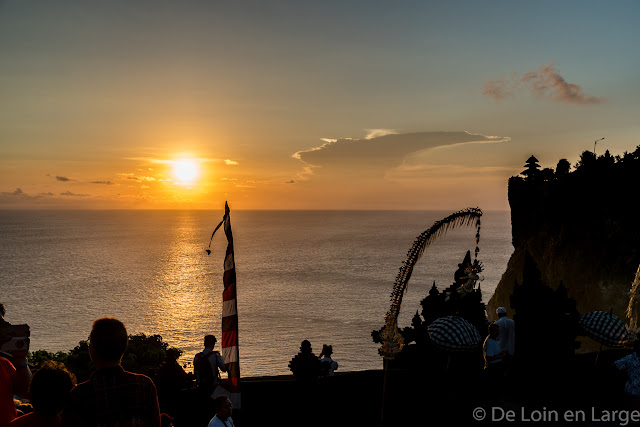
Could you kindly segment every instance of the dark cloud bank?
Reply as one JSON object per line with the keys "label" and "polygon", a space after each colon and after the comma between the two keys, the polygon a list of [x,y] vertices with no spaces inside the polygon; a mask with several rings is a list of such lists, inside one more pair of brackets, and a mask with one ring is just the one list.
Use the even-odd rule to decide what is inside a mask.
{"label": "dark cloud bank", "polygon": [[313,149],[297,152],[293,156],[309,166],[316,167],[323,167],[358,168],[362,167],[379,168],[389,168],[399,165],[408,156],[423,150],[468,143],[492,143],[510,141],[508,137],[476,135],[461,131],[459,132],[424,132],[388,134],[371,138],[351,139],[345,138],[329,142]]}

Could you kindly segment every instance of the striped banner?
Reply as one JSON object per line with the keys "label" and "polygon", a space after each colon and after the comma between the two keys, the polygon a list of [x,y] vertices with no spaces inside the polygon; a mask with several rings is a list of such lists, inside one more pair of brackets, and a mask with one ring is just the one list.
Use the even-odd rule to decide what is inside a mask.
{"label": "striped banner", "polygon": [[238,344],[238,323],[236,289],[236,277],[234,257],[233,239],[230,221],[229,208],[227,203],[225,203],[225,214],[223,219],[224,229],[228,243],[224,261],[222,323],[222,356],[227,368],[228,379],[223,381],[213,392],[212,397],[214,398],[221,394],[225,394],[229,395],[233,408],[237,409],[241,406],[240,383],[239,353]]}

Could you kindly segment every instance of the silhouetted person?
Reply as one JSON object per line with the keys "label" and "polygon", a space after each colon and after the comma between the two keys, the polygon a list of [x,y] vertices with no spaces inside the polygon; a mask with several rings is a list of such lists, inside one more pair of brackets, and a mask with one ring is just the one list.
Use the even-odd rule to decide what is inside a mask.
{"label": "silhouetted person", "polygon": [[76,381],[75,375],[69,372],[62,363],[51,361],[44,361],[39,367],[32,377],[30,388],[31,396],[30,400],[33,407],[33,411],[15,419],[8,425],[12,427],[60,427],[61,419],[60,415],[70,395],[70,393]]}
{"label": "silhouetted person", "polygon": [[326,376],[334,376],[334,371],[338,369],[338,363],[331,358],[333,350],[331,345],[324,344],[322,351],[320,355],[321,369],[321,375]]}
{"label": "silhouetted person", "polygon": [[[11,357],[12,361],[4,357],[0,357],[0,425],[4,425],[16,418],[17,414],[16,406],[13,399],[14,395],[22,397],[29,397],[29,385],[31,378],[31,372],[28,366],[26,358],[28,350],[12,350],[8,351],[7,357]],[[4,332],[4,328],[11,325],[4,320],[5,310],[4,305],[0,303],[0,346],[11,339],[11,335]]]}
{"label": "silhouetted person", "polygon": [[97,368],[86,382],[79,384],[72,390],[70,402],[63,411],[62,426],[90,426],[111,427],[123,425],[141,427],[161,427],[160,416],[156,387],[149,377],[125,371],[121,366],[121,359],[127,348],[128,334],[124,324],[117,319],[105,317],[94,321],[89,339],[90,356]]}
{"label": "silhouetted person", "polygon": [[494,323],[489,325],[489,334],[485,340],[483,345],[483,349],[485,361],[485,371],[488,375],[489,385],[489,391],[493,394],[500,390],[503,384],[504,370],[504,358],[506,354],[500,347],[499,339],[500,329],[498,325]]}
{"label": "silhouetted person", "polygon": [[311,382],[319,376],[321,372],[321,365],[319,360],[312,351],[311,345],[308,340],[303,340],[300,347],[300,352],[289,362],[289,367],[298,381],[305,383]]}
{"label": "silhouetted person", "polygon": [[180,355],[180,350],[173,348],[169,348],[166,352],[165,361],[161,366],[158,371],[155,382],[157,387],[159,401],[161,409],[168,412],[172,415],[175,415],[175,411],[180,403],[180,391],[187,386],[191,378],[179,364],[177,360]]}
{"label": "silhouetted person", "polygon": [[505,352],[507,360],[515,355],[515,322],[511,319],[507,317],[507,310],[503,307],[499,307],[496,311],[499,318],[495,323],[499,328],[500,331],[499,338],[501,350]]}
{"label": "silhouetted person", "polygon": [[233,427],[234,425],[233,421],[231,417],[232,413],[232,403],[227,395],[221,395],[214,399],[214,403],[215,411],[216,415],[212,418],[207,427]]}
{"label": "silhouetted person", "polygon": [[628,406],[634,409],[640,409],[640,339],[634,340],[634,352],[614,362],[615,367],[621,371],[626,375],[625,394]]}
{"label": "silhouetted person", "polygon": [[206,335],[204,338],[204,350],[194,356],[194,372],[198,385],[198,389],[205,395],[210,396],[219,382],[220,376],[219,371],[227,372],[227,368],[222,357],[219,352],[213,350],[218,339],[213,335]]}
{"label": "silhouetted person", "polygon": [[220,381],[220,371],[227,372],[227,368],[222,357],[219,352],[213,350],[218,339],[213,335],[206,335],[204,338],[204,350],[195,355],[193,365],[197,383],[199,414],[203,423],[208,422],[213,415],[213,406],[212,395],[217,385]]}

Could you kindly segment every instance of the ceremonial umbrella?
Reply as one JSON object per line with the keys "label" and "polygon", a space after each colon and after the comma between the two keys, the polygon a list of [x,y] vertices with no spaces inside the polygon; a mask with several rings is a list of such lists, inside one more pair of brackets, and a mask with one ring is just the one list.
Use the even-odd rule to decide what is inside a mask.
{"label": "ceremonial umbrella", "polygon": [[579,322],[585,334],[602,344],[612,347],[620,347],[624,346],[626,341],[630,339],[626,326],[618,317],[610,313],[602,311],[596,311],[583,314],[580,318]]}
{"label": "ceremonial umbrella", "polygon": [[436,346],[449,351],[471,351],[478,348],[481,341],[481,337],[476,327],[463,318],[456,316],[445,316],[434,320],[427,328],[430,339]]}

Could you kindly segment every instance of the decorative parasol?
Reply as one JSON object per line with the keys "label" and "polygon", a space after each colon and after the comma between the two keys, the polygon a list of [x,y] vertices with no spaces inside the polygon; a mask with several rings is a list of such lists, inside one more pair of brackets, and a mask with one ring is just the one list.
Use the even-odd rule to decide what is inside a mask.
{"label": "decorative parasol", "polygon": [[428,333],[431,340],[436,346],[449,351],[471,351],[477,348],[481,341],[481,337],[476,327],[463,318],[456,316],[446,316],[437,319],[428,326]]}
{"label": "decorative parasol", "polygon": [[595,311],[583,314],[580,318],[579,322],[583,329],[585,334],[602,344],[612,347],[622,347],[630,338],[627,328],[623,322],[614,314],[602,311]]}

